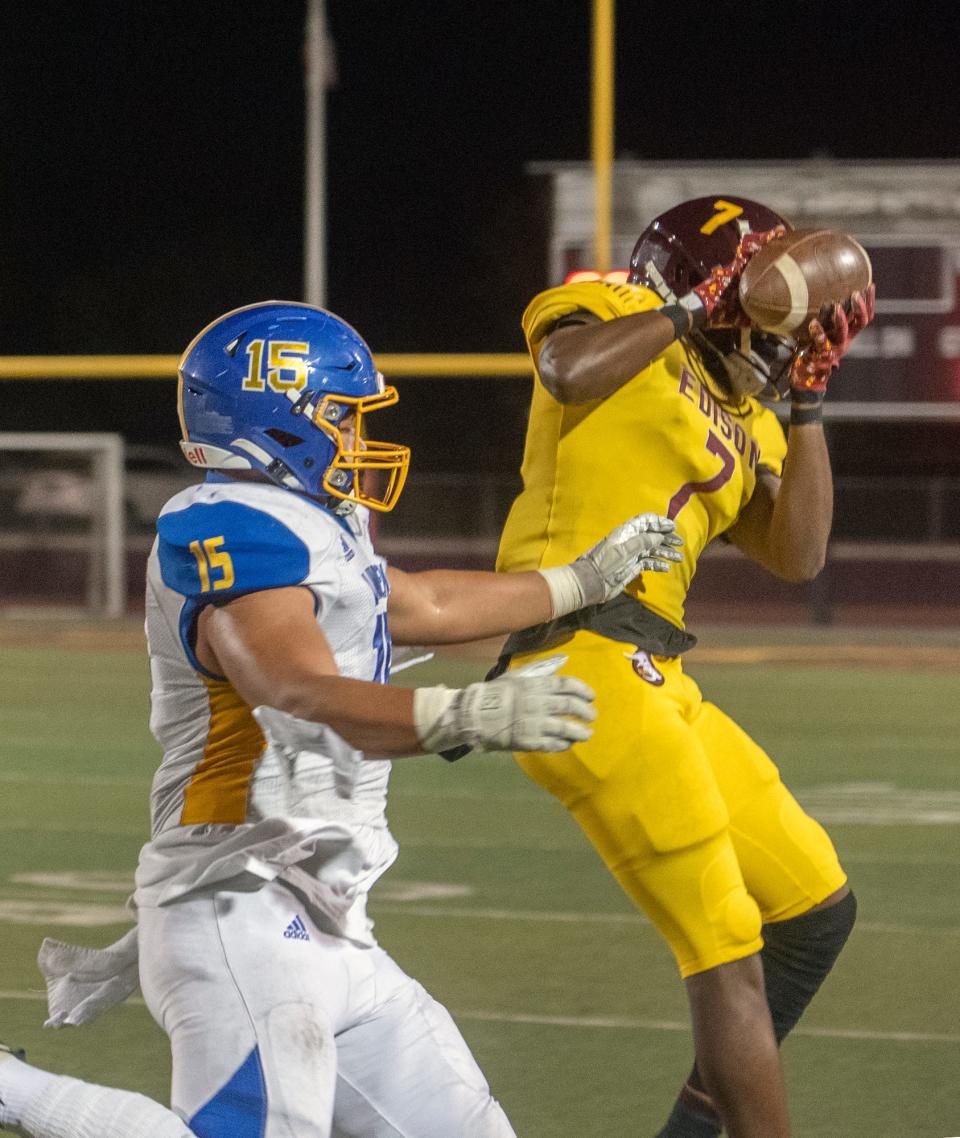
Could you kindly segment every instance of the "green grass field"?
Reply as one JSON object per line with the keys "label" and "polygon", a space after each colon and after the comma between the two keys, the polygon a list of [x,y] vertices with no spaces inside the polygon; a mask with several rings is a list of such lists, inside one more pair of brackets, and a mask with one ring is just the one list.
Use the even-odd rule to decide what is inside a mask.
{"label": "green grass field", "polygon": [[[778,760],[786,780],[835,838],[860,899],[860,921],[837,970],[784,1050],[797,1138],[935,1138],[960,1135],[960,707],[956,640],[904,655],[895,637],[876,647],[867,633],[841,652],[828,634],[767,632],[761,653],[744,651],[758,636],[713,631],[689,661],[706,694],[738,718]],[[506,755],[469,759],[452,766],[432,757],[397,763],[390,815],[402,856],[377,889],[372,907],[381,942],[453,1012],[522,1138],[641,1138],[656,1131],[690,1062],[685,999],[670,957],[648,925],[635,915],[563,810],[522,776]],[[100,945],[124,931],[123,904],[147,820],[147,788],[158,754],[147,730],[148,673],[142,651],[63,642],[50,649],[28,644],[51,639],[43,630],[0,650],[0,947],[0,1038],[26,1046],[32,1060],[82,1077],[138,1089],[165,1102],[168,1076],[165,1039],[140,1002],[131,1002],[89,1028],[43,1032],[44,1004],[34,956],[42,935]],[[462,681],[482,674],[482,661],[449,657],[418,670],[415,682]]]}

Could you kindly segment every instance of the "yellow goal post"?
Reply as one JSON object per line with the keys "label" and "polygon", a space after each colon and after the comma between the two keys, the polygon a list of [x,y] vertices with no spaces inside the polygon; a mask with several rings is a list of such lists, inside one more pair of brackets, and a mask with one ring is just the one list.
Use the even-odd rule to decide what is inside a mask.
{"label": "yellow goal post", "polygon": [[[148,379],[174,379],[177,375],[178,355],[56,355],[0,356],[0,380],[47,380],[76,379],[99,380]],[[374,356],[378,366],[387,378],[434,378],[462,376],[515,378],[533,375],[531,363],[527,353],[379,353]]]}

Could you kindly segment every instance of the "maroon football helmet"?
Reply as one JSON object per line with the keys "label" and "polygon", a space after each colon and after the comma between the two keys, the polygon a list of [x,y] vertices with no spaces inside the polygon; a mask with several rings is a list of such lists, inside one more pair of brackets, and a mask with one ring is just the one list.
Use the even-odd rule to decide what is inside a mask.
{"label": "maroon football helmet", "polygon": [[629,282],[646,285],[667,301],[683,295],[706,278],[715,266],[729,264],[735,257],[738,246],[745,232],[763,232],[780,225],[792,228],[781,216],[757,202],[736,196],[722,197],[713,195],[683,202],[655,218],[638,239],[631,257]]}
{"label": "maroon football helmet", "polygon": [[[647,286],[670,304],[707,278],[716,266],[729,264],[735,257],[741,240],[746,232],[764,232],[781,225],[792,228],[780,215],[755,201],[735,196],[721,197],[715,195],[685,201],[655,218],[638,239],[631,258],[629,281]],[[772,400],[780,399],[787,389],[796,343],[786,338],[750,329],[720,328],[691,333],[689,338],[713,376],[735,395],[754,395]]]}

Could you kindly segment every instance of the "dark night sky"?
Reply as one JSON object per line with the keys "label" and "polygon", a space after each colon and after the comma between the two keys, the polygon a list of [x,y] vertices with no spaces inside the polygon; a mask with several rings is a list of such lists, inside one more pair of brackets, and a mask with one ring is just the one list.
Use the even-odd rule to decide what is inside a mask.
{"label": "dark night sky", "polygon": [[[260,298],[300,296],[302,274],[303,4],[292,1],[49,4],[6,3],[0,11],[2,153],[0,266],[3,285],[0,353],[177,352],[197,329],[222,311]],[[589,3],[327,0],[340,80],[329,96],[329,306],[358,326],[376,351],[521,351],[518,318],[527,299],[546,283],[544,206],[523,166],[533,160],[589,157]],[[955,45],[936,21],[949,7],[786,3],[658,5],[622,0],[617,6],[617,150],[643,158],[803,157],[820,150],[838,157],[959,157]],[[120,425],[136,435],[138,418],[161,397],[159,384],[132,385],[118,413],[115,385],[57,385],[64,411],[86,426]],[[38,427],[35,402],[19,384],[6,386],[4,422],[11,427]],[[464,385],[446,384],[449,397],[462,398]]]}

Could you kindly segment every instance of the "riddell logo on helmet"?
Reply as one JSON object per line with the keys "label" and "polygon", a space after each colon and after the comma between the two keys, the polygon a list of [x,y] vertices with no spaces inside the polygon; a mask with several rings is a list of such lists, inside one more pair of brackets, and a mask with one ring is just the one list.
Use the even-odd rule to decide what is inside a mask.
{"label": "riddell logo on helmet", "polygon": [[186,458],[191,464],[199,466],[207,466],[207,461],[206,456],[202,447],[198,446],[193,446],[189,448],[185,448],[184,453]]}

